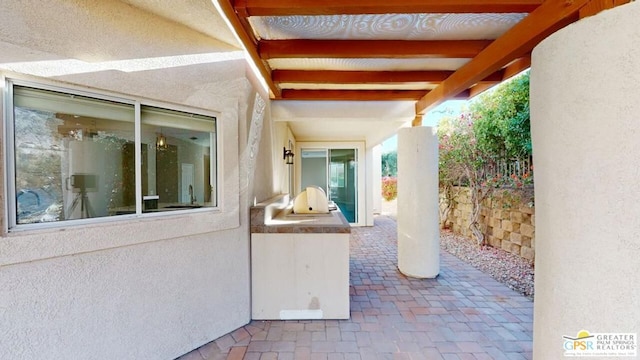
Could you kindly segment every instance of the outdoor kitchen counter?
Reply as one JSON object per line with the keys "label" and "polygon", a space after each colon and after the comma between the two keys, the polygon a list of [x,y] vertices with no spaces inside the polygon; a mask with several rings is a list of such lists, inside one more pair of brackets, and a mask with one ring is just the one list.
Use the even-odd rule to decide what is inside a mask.
{"label": "outdoor kitchen counter", "polygon": [[350,225],[340,211],[332,211],[328,214],[292,214],[288,196],[282,196],[257,205],[251,208],[251,263],[252,285],[252,318],[256,320],[349,319],[349,253]]}
{"label": "outdoor kitchen counter", "polygon": [[251,208],[251,233],[351,233],[351,228],[348,222],[342,213],[338,210],[331,211],[327,214],[294,214],[290,206],[279,211],[273,216],[269,216],[265,217],[265,213],[270,211],[259,205]]}

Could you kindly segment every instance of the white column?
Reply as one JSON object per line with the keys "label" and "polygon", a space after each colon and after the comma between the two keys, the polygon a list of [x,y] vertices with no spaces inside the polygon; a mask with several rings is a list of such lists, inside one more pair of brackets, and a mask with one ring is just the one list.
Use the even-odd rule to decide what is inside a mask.
{"label": "white column", "polygon": [[438,141],[435,128],[431,127],[413,127],[400,129],[398,136],[398,190],[397,213],[398,248],[398,268],[405,275],[418,278],[435,278],[439,272],[440,261],[438,207]]}
{"label": "white column", "polygon": [[[372,205],[372,214],[380,214],[382,207],[382,181],[381,183],[382,173],[381,159],[382,153],[382,145],[377,145],[371,149],[373,160],[372,169],[372,173],[369,179],[371,181]],[[373,225],[373,217],[372,217],[370,225]]]}
{"label": "white column", "polygon": [[535,169],[535,187],[536,265],[534,319],[534,359],[563,359],[564,348],[563,335],[574,337],[583,329],[591,333],[640,333],[640,182],[640,25],[640,2],[633,2],[582,20],[556,33],[536,47],[532,57],[531,86],[531,119]]}

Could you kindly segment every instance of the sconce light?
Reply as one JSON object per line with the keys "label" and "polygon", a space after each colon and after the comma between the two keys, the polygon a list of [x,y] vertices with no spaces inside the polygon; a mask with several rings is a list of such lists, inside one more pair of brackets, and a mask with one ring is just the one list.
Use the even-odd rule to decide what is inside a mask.
{"label": "sconce light", "polygon": [[156,139],[156,148],[159,150],[163,150],[168,148],[166,137],[160,132]]}
{"label": "sconce light", "polygon": [[292,165],[293,163],[294,154],[293,153],[291,150],[287,150],[287,149],[283,147],[283,159],[284,159],[286,164],[288,165]]}

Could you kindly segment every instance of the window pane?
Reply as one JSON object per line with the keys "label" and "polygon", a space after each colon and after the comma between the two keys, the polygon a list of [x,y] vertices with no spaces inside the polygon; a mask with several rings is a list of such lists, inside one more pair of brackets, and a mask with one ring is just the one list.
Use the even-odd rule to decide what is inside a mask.
{"label": "window pane", "polygon": [[133,105],[19,86],[14,86],[15,181],[16,197],[16,224],[24,224],[110,216],[128,212],[121,210],[135,205],[134,109]]}
{"label": "window pane", "polygon": [[143,212],[169,211],[216,206],[215,189],[215,125],[215,118],[145,106],[141,108],[142,173]]}
{"label": "window pane", "polygon": [[357,222],[357,180],[356,176],[357,172],[357,153],[356,149],[330,149],[329,154],[331,166],[331,177],[336,179],[336,186],[332,186],[330,190],[330,199],[336,203],[347,220],[351,223]]}
{"label": "window pane", "polygon": [[318,186],[328,192],[327,179],[327,149],[302,149],[301,160],[302,171],[301,186],[301,191],[305,189],[308,186]]}

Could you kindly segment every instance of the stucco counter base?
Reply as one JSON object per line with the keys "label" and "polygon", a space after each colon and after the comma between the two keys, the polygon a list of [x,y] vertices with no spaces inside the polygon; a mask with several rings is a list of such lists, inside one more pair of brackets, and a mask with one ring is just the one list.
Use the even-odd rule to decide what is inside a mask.
{"label": "stucco counter base", "polygon": [[[251,241],[252,305],[252,318],[258,320],[349,319],[349,249],[350,227],[343,215],[338,210],[327,214],[298,216],[290,213],[290,209],[284,207],[278,211],[269,208],[270,204],[260,204],[251,209],[252,226]],[[265,218],[264,214],[276,214]]]}

